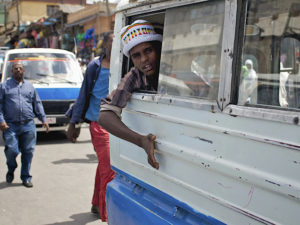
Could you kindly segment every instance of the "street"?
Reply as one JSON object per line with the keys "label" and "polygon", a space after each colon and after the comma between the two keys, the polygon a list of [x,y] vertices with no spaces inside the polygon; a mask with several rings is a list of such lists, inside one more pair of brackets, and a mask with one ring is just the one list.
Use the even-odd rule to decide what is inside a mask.
{"label": "street", "polygon": [[1,133],[0,175],[0,225],[84,225],[84,224],[91,225],[108,224],[102,222],[94,215],[90,213],[91,205],[91,200],[93,192],[94,180],[97,164],[97,159],[90,141],[90,134],[86,125],[81,129],[81,133],[76,144],[70,143],[62,132],[51,132],[48,134],[39,134],[31,169],[33,188],[27,188],[23,186],[20,177],[20,154],[18,157],[18,167],[15,172],[15,177],[12,184],[7,184],[5,178],[7,170],[4,152],[4,147]]}

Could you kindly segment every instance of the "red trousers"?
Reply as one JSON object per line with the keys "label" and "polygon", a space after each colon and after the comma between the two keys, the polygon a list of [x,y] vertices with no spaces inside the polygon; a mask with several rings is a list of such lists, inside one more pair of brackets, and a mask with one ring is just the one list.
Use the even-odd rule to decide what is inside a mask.
{"label": "red trousers", "polygon": [[109,133],[104,129],[96,122],[91,122],[90,126],[90,130],[92,142],[93,146],[98,158],[98,163],[95,180],[94,192],[92,201],[92,205],[99,206],[99,214],[100,218],[103,222],[107,222],[106,203],[106,189],[107,183],[111,181],[115,177],[115,172],[111,169],[110,160],[109,136]]}

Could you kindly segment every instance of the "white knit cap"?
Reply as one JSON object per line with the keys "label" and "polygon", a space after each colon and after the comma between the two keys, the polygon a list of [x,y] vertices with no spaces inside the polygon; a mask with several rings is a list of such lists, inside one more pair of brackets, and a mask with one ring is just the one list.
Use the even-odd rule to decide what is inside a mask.
{"label": "white knit cap", "polygon": [[123,46],[123,52],[128,58],[129,56],[129,51],[134,47],[141,43],[145,42],[154,41],[162,41],[162,35],[156,33],[152,24],[147,21],[143,20],[136,20],[130,25],[124,26],[121,30],[121,38]]}

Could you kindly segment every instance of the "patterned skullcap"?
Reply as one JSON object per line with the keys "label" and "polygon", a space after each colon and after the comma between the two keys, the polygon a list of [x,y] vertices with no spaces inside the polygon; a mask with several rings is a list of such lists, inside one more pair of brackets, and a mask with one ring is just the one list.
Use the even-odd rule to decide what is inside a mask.
{"label": "patterned skullcap", "polygon": [[141,43],[145,42],[156,41],[162,41],[162,35],[156,33],[152,24],[145,20],[136,20],[130,25],[124,26],[121,30],[121,38],[123,46],[123,52],[128,58],[129,56],[129,51],[134,47]]}

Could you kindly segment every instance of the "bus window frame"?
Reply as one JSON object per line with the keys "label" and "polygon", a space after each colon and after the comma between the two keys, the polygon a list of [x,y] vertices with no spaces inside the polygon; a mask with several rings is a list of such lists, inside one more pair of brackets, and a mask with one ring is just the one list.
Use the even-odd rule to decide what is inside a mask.
{"label": "bus window frame", "polygon": [[[223,92],[225,88],[221,83],[224,79],[228,83],[231,79],[231,74],[225,74],[226,79],[222,78],[222,69],[223,67],[227,68],[226,73],[230,72],[232,57],[227,55],[232,55],[233,49],[233,45],[234,41],[229,42],[223,39],[227,36],[223,34],[222,40],[222,44],[221,57],[219,90],[217,99],[213,100],[203,99],[191,97],[187,97],[171,95],[164,95],[159,93],[155,93],[151,94],[145,92],[141,93],[133,93],[131,99],[137,99],[147,101],[154,101],[157,103],[168,104],[172,103],[184,107],[206,110],[214,112],[221,111],[224,103],[222,99],[226,99],[230,100],[230,98],[223,98]],[[202,3],[209,2],[206,0],[201,0],[195,1],[190,0],[183,2],[175,0],[166,5],[164,2],[160,2],[134,8],[126,10],[123,15],[123,26],[133,21],[133,18],[140,18],[143,16],[148,16],[151,14],[156,14],[157,12],[164,13],[167,9],[179,7],[183,7],[189,5]],[[130,60],[123,56],[122,59],[122,78],[129,70],[130,64]],[[226,9],[235,9],[235,7],[232,7],[232,3],[226,1],[224,4],[225,6],[225,17],[231,17],[226,19],[228,20],[234,18],[235,21],[235,12],[226,14]],[[223,64],[223,58],[227,58],[229,59],[226,63],[226,65]],[[223,27],[223,33],[230,28],[223,26]],[[227,31],[229,37],[234,37],[231,32]],[[152,95],[156,97],[144,97]],[[225,48],[224,43],[227,43]],[[235,3],[238,0],[234,0]],[[224,57],[224,53],[226,54]]]}
{"label": "bus window frame", "polygon": [[[241,57],[244,38],[244,28],[246,20],[246,1],[231,0],[233,1],[225,1],[225,7],[222,45],[220,77],[218,99],[216,100],[199,99],[199,98],[165,95],[158,93],[133,93],[131,98],[142,101],[148,101],[165,104],[171,104],[194,109],[205,110],[213,112],[222,112],[231,116],[240,116],[249,118],[262,119],[290,124],[299,125],[300,112],[280,108],[261,105],[245,106],[237,105],[238,93],[236,89],[240,76],[241,66],[233,66],[236,65],[241,65]],[[136,7],[130,8],[125,10],[122,16],[123,26],[129,23],[133,17],[139,17],[159,11],[163,12],[171,8],[206,2],[206,0],[187,0],[184,2],[175,0],[167,3],[163,2],[154,2],[148,5],[136,5]],[[122,65],[122,77],[129,68],[129,61],[124,55],[120,58]],[[239,14],[240,19],[236,20]]]}
{"label": "bus window frame", "polygon": [[242,1],[238,6],[238,15],[241,19],[236,21],[236,39],[234,49],[234,55],[235,55],[232,66],[233,75],[232,73],[231,92],[231,102],[224,108],[223,112],[229,115],[234,116],[239,116],[256,119],[262,119],[277,122],[287,123],[288,124],[299,125],[300,110],[289,108],[283,108],[278,106],[266,105],[238,105],[238,96],[241,68],[233,65],[242,65],[241,59],[243,46],[244,42],[244,29],[246,24],[247,10],[247,1]]}

